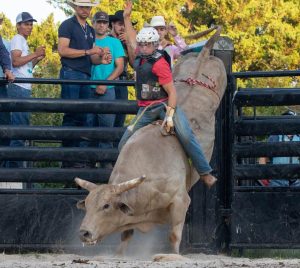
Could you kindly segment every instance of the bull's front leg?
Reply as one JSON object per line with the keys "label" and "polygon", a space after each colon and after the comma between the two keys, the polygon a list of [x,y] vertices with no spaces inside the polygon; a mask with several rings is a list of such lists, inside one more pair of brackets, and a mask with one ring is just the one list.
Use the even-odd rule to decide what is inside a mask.
{"label": "bull's front leg", "polygon": [[128,244],[134,233],[134,230],[132,229],[124,231],[121,234],[121,242],[117,250],[116,254],[119,255],[123,255],[125,251],[128,246]]}
{"label": "bull's front leg", "polygon": [[179,254],[179,249],[182,237],[182,233],[185,221],[186,213],[188,209],[190,203],[190,199],[187,193],[180,197],[180,196],[176,197],[176,198],[170,208],[171,221],[171,225],[170,236],[169,235],[170,242],[174,251],[174,253]]}

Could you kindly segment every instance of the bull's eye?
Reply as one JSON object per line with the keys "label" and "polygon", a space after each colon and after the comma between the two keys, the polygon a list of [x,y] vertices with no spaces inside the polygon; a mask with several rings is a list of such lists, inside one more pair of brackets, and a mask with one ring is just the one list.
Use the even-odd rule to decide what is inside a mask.
{"label": "bull's eye", "polygon": [[109,208],[109,204],[106,204],[103,206],[103,210],[108,209]]}

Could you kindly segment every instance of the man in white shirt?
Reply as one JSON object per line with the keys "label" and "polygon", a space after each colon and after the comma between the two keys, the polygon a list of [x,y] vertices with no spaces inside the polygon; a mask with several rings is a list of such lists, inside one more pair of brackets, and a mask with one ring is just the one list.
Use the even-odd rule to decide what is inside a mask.
{"label": "man in white shirt", "polygon": [[[32,72],[33,68],[39,61],[45,57],[45,47],[39,47],[31,54],[27,43],[27,39],[30,35],[32,31],[33,27],[33,22],[37,21],[27,12],[22,12],[17,16],[16,21],[16,25],[18,34],[14,36],[12,40],[10,46],[12,66],[12,71],[16,78],[32,78],[33,76]],[[10,84],[8,88],[8,98],[31,98],[31,84],[21,84]],[[11,125],[29,125],[30,115],[28,112],[13,112],[11,118]],[[19,147],[24,146],[24,140],[11,140],[10,145],[12,147]],[[20,162],[15,162],[9,161],[9,167],[22,167],[24,163]]]}

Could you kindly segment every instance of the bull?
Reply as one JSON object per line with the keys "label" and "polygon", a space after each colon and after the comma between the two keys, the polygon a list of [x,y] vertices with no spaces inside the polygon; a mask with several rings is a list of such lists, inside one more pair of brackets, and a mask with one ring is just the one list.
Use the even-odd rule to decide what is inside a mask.
{"label": "bull", "polygon": [[[78,208],[85,209],[86,213],[80,228],[80,237],[83,242],[89,244],[94,244],[100,241],[105,237],[116,232],[121,232],[121,242],[117,253],[122,254],[127,246],[130,239],[136,229],[142,232],[147,232],[157,224],[170,224],[170,230],[169,239],[174,252],[178,254],[186,213],[190,203],[189,190],[199,180],[199,176],[190,163],[180,144],[175,136],[162,136],[160,130],[160,126],[153,124],[136,131],[124,146],[121,151],[110,177],[108,184],[98,185],[78,178],[74,179],[78,185],[90,192],[85,199],[77,204]],[[211,48],[218,37],[221,29],[219,27],[216,32],[209,40],[199,54],[188,54],[181,59],[174,69],[175,84],[179,97],[179,103],[192,123],[193,130],[201,142],[206,156],[210,160],[214,141],[214,115],[224,93],[227,84],[225,67],[221,60],[210,55]],[[188,83],[191,78],[198,83]]]}

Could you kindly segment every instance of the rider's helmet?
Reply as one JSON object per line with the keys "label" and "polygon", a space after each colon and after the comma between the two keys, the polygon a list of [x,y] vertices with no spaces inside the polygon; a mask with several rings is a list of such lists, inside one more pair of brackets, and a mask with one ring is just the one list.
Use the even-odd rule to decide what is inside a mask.
{"label": "rider's helmet", "polygon": [[147,28],[142,28],[139,32],[136,37],[136,41],[139,43],[153,43],[156,45],[158,45],[159,37],[159,35],[156,29],[152,27],[145,27]]}

